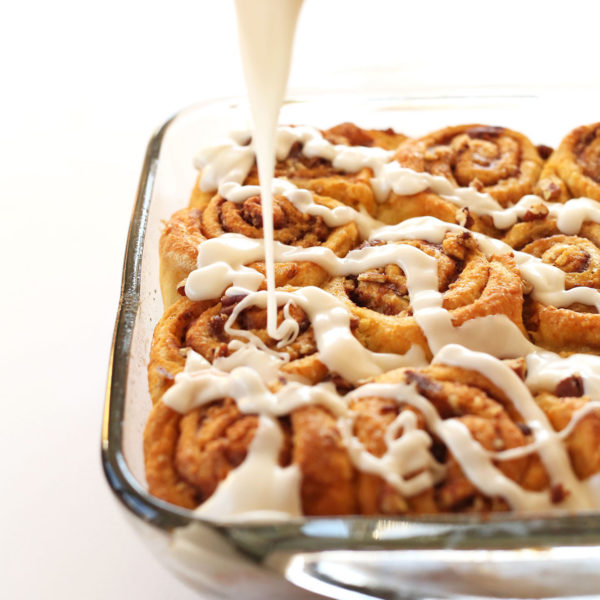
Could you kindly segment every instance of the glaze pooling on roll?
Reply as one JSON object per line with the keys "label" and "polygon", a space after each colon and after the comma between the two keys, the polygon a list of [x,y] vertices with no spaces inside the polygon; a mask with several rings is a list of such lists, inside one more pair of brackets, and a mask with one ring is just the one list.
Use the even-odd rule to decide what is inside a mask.
{"label": "glaze pooling on roll", "polygon": [[[213,495],[196,510],[201,517],[216,520],[222,520],[225,514],[228,521],[242,520],[274,520],[301,516],[302,512],[299,493],[301,473],[296,465],[281,468],[278,463],[278,455],[283,439],[277,422],[264,415],[259,418],[259,425],[249,448],[248,455],[244,462],[221,483]],[[260,485],[255,484],[260,480]]]}

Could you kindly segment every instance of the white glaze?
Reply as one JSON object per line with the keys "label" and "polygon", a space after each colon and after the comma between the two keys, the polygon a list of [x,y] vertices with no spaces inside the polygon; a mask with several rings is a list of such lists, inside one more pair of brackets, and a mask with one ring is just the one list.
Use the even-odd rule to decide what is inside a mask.
{"label": "white glaze", "polygon": [[527,356],[527,375],[526,382],[528,387],[534,392],[546,390],[554,390],[559,382],[566,378],[576,375],[581,376],[584,386],[584,392],[592,398],[600,400],[600,356],[585,354],[574,354],[565,358],[548,351],[539,350]]}
{"label": "white glaze", "polygon": [[253,122],[252,144],[255,149],[260,185],[265,245],[265,268],[268,292],[267,313],[267,331],[274,337],[278,335],[274,294],[275,286],[274,264],[272,252],[273,234],[273,214],[272,183],[275,164],[275,151],[278,116],[284,97],[290,66],[294,34],[302,0],[236,0],[241,53]]}
{"label": "white glaze", "polygon": [[300,489],[301,474],[296,464],[283,468],[278,465],[278,457],[283,438],[280,428],[276,421],[263,415],[259,419],[259,425],[248,450],[247,456],[241,465],[220,482],[216,490],[210,498],[194,511],[201,517],[219,521],[253,520],[254,519],[301,516]]}
{"label": "white glaze", "polygon": [[[358,438],[353,435],[354,417],[353,411],[349,411],[348,416],[338,420],[338,428],[353,464],[361,471],[380,476],[403,495],[409,498],[430,488],[442,479],[446,470],[444,466],[437,462],[429,450],[432,444],[432,439],[428,433],[416,427],[416,414],[410,411],[402,411],[385,432],[385,438],[387,449],[383,456],[378,457],[368,452]],[[401,436],[396,436],[401,430]]]}

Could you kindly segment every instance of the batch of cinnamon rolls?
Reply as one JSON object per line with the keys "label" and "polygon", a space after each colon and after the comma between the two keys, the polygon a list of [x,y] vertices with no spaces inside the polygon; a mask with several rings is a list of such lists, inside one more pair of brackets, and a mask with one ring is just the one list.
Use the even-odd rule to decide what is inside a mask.
{"label": "batch of cinnamon rolls", "polygon": [[215,520],[275,520],[311,515],[413,515],[447,513],[582,511],[600,507],[600,123],[576,128],[555,148],[534,145],[524,134],[506,128],[483,125],[452,126],[414,139],[390,130],[367,130],[346,122],[326,131],[305,125],[278,128],[273,210],[276,292],[269,298],[266,289],[262,207],[251,134],[239,133],[197,155],[198,177],[188,206],[175,213],[165,225],[160,242],[161,286],[166,311],[155,329],[148,371],[153,406],[143,436],[148,490],[158,498]]}

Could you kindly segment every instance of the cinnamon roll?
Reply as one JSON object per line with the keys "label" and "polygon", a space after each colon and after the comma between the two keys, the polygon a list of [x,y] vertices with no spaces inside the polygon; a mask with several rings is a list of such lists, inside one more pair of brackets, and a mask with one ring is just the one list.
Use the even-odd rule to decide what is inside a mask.
{"label": "cinnamon roll", "polygon": [[[331,158],[304,151],[304,143],[299,140],[291,144],[284,156],[279,156],[275,166],[275,177],[287,179],[300,188],[307,189],[319,195],[335,199],[358,210],[364,210],[373,216],[376,212],[377,204],[371,182],[373,171],[368,166],[347,170],[333,166]],[[336,154],[334,147],[357,146],[392,151],[407,137],[390,128],[383,130],[361,128],[352,123],[343,123],[326,130],[313,132],[329,144],[326,154]],[[217,189],[203,190],[202,172],[197,180],[191,196],[190,207],[204,208],[216,193]],[[252,163],[241,182],[246,185],[259,185],[257,165]],[[251,143],[247,138],[246,143]]]}
{"label": "cinnamon roll", "polygon": [[520,133],[506,128],[483,125],[462,125],[444,128],[417,139],[410,139],[402,143],[396,152],[395,159],[403,166],[418,172],[424,172],[444,177],[458,187],[473,187],[478,191],[488,193],[503,206],[513,204],[526,194],[532,193],[543,165],[543,160],[536,148],[528,138]]}
{"label": "cinnamon roll", "polygon": [[154,406],[146,425],[144,439],[145,471],[150,493],[163,500],[190,509],[195,508],[212,494],[221,480],[242,463],[246,456],[248,446],[252,439],[258,423],[257,417],[253,415],[242,415],[233,401],[226,399],[220,402],[198,407],[183,416],[162,402]]}
{"label": "cinnamon roll", "polygon": [[[226,398],[196,408],[183,415],[161,402],[154,407],[145,429],[144,442],[146,475],[150,492],[161,499],[188,508],[196,508],[212,495],[221,481],[244,461],[258,425],[258,416],[241,413],[233,400]],[[333,416],[319,405],[295,409],[291,414],[277,421],[283,435],[283,443],[279,453],[279,466],[297,465],[301,473],[300,494],[303,513],[307,515],[344,515],[356,513],[356,501],[353,487],[355,470],[344,447]]]}
{"label": "cinnamon roll", "polygon": [[[229,343],[235,340],[247,341],[250,336],[272,350],[277,350],[277,340],[273,340],[267,332],[266,308],[252,306],[240,312],[229,330],[226,325],[233,311],[244,296],[224,296],[220,300],[194,301],[182,297],[168,309],[156,326],[151,347],[148,371],[150,395],[155,404],[173,384],[176,376],[184,369],[187,353],[191,349],[212,363],[218,358],[230,356],[233,351]],[[298,323],[298,336],[284,348],[287,358],[280,368],[282,375],[290,375],[314,383],[322,380],[328,376],[327,368],[319,361],[312,327],[305,312],[297,306],[291,305],[288,310],[281,306],[278,312],[278,325],[283,321],[285,309],[290,311],[285,315]]]}
{"label": "cinnamon roll", "polygon": [[[583,223],[577,235],[565,235],[559,230],[556,218],[549,215],[548,210],[543,204],[526,214],[525,219],[508,230],[503,240],[515,249],[532,255],[538,258],[545,264],[551,265],[561,270],[564,275],[564,290],[582,287],[600,290],[600,224],[589,221]],[[565,306],[554,306],[535,299],[529,294],[525,301],[524,314],[525,325],[532,339],[541,346],[558,351],[579,351],[600,352],[600,316],[595,305],[586,304],[582,302],[574,302]]]}
{"label": "cinnamon roll", "polygon": [[[164,305],[169,306],[179,297],[178,290],[189,273],[197,267],[198,247],[202,241],[218,237],[226,233],[237,233],[253,239],[263,238],[261,201],[259,196],[252,196],[240,203],[234,203],[216,194],[203,211],[195,208],[186,208],[175,213],[166,225],[159,243],[161,289]],[[274,196],[273,203],[274,240],[281,243],[304,248],[318,246],[331,249],[337,256],[343,256],[359,242],[358,230],[353,221],[337,227],[328,227],[322,217],[303,213],[285,196]],[[276,285],[321,285],[328,277],[327,272],[312,262],[294,262],[290,263],[276,263],[275,268]],[[314,203],[333,210],[341,204],[329,198],[314,195]],[[252,262],[248,265],[264,274],[264,261]]]}
{"label": "cinnamon roll", "polygon": [[[505,315],[520,329],[524,331],[521,317],[523,300],[521,279],[512,257],[508,255],[486,257],[479,247],[474,237],[467,231],[446,233],[441,245],[418,240],[404,240],[392,243],[414,247],[437,261],[438,271],[438,286],[436,291],[442,294],[442,307],[449,312],[453,327],[459,327],[471,319],[491,315]],[[414,313],[407,284],[407,275],[398,264],[390,264],[355,275],[333,278],[325,289],[334,295],[343,299],[357,320],[353,334],[371,351],[405,354],[413,344],[420,346],[430,355],[428,343]],[[385,245],[375,240],[364,244],[372,246]]]}
{"label": "cinnamon roll", "polygon": [[[504,497],[487,495],[481,488],[481,482],[466,473],[468,466],[463,457],[454,454],[452,434],[443,435],[443,425],[459,423],[470,434],[463,443],[478,445],[491,453],[525,447],[533,442],[532,432],[502,390],[476,371],[442,365],[434,365],[421,369],[398,369],[373,380],[381,384],[400,384],[396,393],[383,397],[376,396],[359,398],[351,405],[355,435],[369,453],[379,457],[390,451],[390,444],[401,444],[403,436],[416,438],[425,442],[419,449],[423,459],[405,467],[404,479],[407,484],[428,470],[431,476],[431,486],[419,485],[423,489],[414,495],[393,485],[378,473],[358,472],[357,487],[362,514],[417,514],[459,512],[484,512],[509,510],[509,505]],[[538,491],[548,487],[548,477],[538,455],[528,452],[511,460],[491,461],[498,472],[525,490]],[[413,385],[414,393],[406,388]]]}
{"label": "cinnamon roll", "polygon": [[559,146],[550,156],[542,171],[535,191],[547,201],[560,202],[565,202],[570,198],[585,197],[600,201],[600,122],[594,124],[578,127],[563,139]]}

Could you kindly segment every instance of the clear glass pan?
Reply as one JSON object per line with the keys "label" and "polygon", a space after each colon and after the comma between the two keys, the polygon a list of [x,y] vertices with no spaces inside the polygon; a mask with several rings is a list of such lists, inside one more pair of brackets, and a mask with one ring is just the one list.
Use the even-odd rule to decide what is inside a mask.
{"label": "clear glass pan", "polygon": [[[186,203],[196,175],[191,162],[197,150],[230,130],[247,127],[245,109],[236,100],[218,100],[183,110],[158,130],[149,143],[131,222],[124,266],[121,300],[117,318],[110,364],[102,436],[102,460],[109,485],[169,565],[194,585],[226,597],[260,598],[273,597],[305,598],[313,596],[299,588],[335,598],[504,597],[508,598],[600,596],[600,514],[518,516],[514,515],[370,518],[306,518],[283,523],[215,524],[201,520],[192,512],[160,501],[147,493],[143,474],[142,433],[150,405],[146,377],[146,364],[154,325],[163,311],[158,286],[158,241],[162,221]],[[526,93],[510,91],[466,96],[328,96],[300,98],[288,102],[282,110],[281,122],[329,126],[348,119],[367,127],[392,127],[409,135],[420,135],[449,124],[470,123],[499,124],[525,133],[536,143],[554,146],[574,127],[599,120],[597,92],[579,92],[576,96],[563,92]]]}

